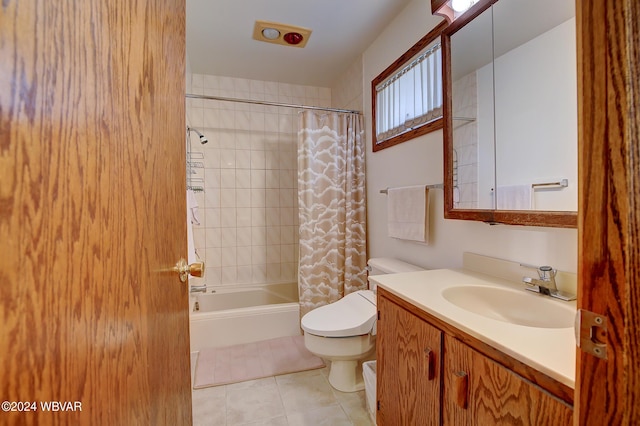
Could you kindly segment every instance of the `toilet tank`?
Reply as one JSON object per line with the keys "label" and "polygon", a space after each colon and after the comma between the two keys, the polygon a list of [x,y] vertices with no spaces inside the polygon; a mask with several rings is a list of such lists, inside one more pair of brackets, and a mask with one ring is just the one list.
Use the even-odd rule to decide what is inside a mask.
{"label": "toilet tank", "polygon": [[[368,262],[368,267],[369,275],[376,275],[421,271],[425,269],[393,258],[371,258]],[[375,283],[369,282],[370,290],[376,292]]]}

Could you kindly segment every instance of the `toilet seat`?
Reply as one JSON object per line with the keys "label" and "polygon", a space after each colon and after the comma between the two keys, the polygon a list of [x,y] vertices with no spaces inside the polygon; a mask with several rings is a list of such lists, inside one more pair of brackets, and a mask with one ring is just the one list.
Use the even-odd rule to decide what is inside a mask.
{"label": "toilet seat", "polygon": [[370,290],[361,290],[350,294],[335,302],[316,309],[304,315],[301,321],[301,327],[307,333],[323,337],[347,337],[363,335],[371,332],[376,320],[377,311],[376,304],[376,295]]}

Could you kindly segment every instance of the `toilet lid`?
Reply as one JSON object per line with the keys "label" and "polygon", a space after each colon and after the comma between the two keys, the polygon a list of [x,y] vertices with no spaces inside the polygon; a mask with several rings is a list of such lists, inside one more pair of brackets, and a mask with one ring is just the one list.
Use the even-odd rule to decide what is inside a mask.
{"label": "toilet lid", "polygon": [[377,312],[375,294],[369,290],[361,290],[350,294],[335,302],[318,308],[304,315],[301,321],[301,326],[304,331],[317,336],[328,337],[348,337],[368,334],[372,329],[376,319]]}

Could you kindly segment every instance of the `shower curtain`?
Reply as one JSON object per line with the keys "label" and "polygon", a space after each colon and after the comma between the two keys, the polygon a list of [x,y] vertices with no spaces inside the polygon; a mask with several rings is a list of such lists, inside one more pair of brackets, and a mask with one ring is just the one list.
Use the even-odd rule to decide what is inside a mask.
{"label": "shower curtain", "polygon": [[299,114],[298,155],[299,248],[299,293],[301,309],[301,316],[317,307],[333,302],[354,291],[367,288],[366,271],[366,209],[365,186],[365,145],[362,115],[328,112],[305,111]]}

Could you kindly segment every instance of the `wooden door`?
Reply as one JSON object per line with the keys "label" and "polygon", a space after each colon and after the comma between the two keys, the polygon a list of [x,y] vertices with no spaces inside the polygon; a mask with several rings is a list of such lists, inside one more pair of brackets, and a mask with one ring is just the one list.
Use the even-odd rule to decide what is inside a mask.
{"label": "wooden door", "polygon": [[[184,130],[185,0],[130,1],[126,0],[100,1],[5,0],[0,7],[0,358],[0,399],[17,403],[3,408],[30,409],[37,412],[0,412],[0,424],[181,425],[191,424],[191,406],[188,328],[188,290],[173,273],[161,272],[186,254]],[[57,412],[48,412],[43,404],[53,401],[62,402]]]}
{"label": "wooden door", "polygon": [[513,372],[472,349],[452,336],[444,335],[443,387],[443,425],[459,426],[466,425],[551,425],[559,426],[572,424],[573,408],[539,387],[525,380]]}
{"label": "wooden door", "polygon": [[608,336],[599,336],[607,345],[607,359],[601,359],[578,350],[575,405],[576,415],[575,424],[610,425],[638,424],[640,416],[640,102],[640,3],[636,0],[593,0],[577,2],[579,111],[579,167],[581,187],[579,209],[579,307],[607,317]]}
{"label": "wooden door", "polygon": [[440,425],[440,387],[441,379],[440,372],[442,332],[386,298],[383,289],[378,289],[378,308],[380,313],[377,325],[377,398],[378,402],[377,425]]}

